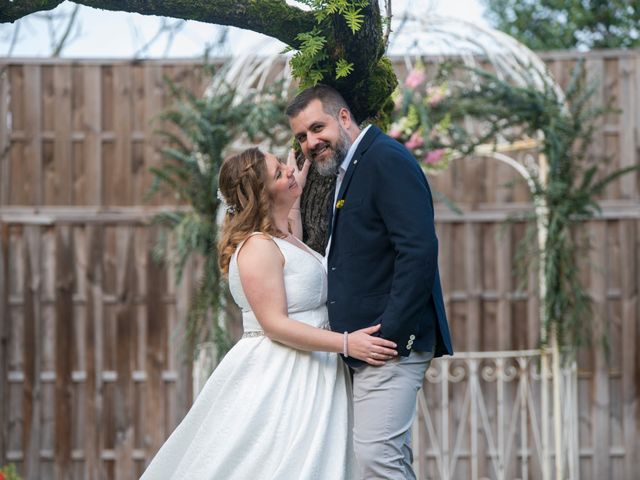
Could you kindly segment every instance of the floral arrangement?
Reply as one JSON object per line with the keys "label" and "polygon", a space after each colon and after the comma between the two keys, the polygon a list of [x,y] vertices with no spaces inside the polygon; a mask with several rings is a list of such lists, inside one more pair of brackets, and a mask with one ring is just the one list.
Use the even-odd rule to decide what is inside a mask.
{"label": "floral arrangement", "polygon": [[388,134],[406,146],[416,158],[425,172],[433,173],[447,169],[455,151],[447,145],[451,145],[450,132],[452,124],[450,115],[441,111],[438,107],[451,95],[447,82],[437,83],[428,81],[427,75],[423,66],[419,63],[409,74],[406,78],[403,85],[394,91],[394,100],[395,106],[392,116],[392,121]]}
{"label": "floral arrangement", "polygon": [[0,480],[20,480],[20,478],[17,473],[15,466],[16,465],[10,464],[9,464],[2,467],[0,469]]}

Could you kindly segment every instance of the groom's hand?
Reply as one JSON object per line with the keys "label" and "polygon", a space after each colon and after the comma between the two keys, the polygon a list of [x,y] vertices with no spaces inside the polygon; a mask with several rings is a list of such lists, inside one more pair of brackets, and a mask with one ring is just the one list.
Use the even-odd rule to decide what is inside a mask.
{"label": "groom's hand", "polygon": [[390,359],[395,358],[398,354],[395,348],[398,346],[393,342],[374,335],[380,330],[381,325],[379,324],[374,326],[361,329],[348,334],[348,352],[349,356],[365,362],[371,365],[378,366],[384,365]]}

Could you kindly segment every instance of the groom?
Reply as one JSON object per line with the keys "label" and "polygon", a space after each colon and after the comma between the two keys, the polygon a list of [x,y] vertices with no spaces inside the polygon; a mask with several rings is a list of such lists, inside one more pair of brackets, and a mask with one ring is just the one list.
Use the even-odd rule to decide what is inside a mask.
{"label": "groom", "polygon": [[[298,94],[287,108],[290,126],[305,155],[322,175],[338,175],[326,255],[328,278],[328,306],[331,328],[335,331],[348,332],[381,323],[380,335],[396,343],[399,356],[379,366],[371,366],[349,357],[344,358],[353,370],[354,432],[355,451],[361,479],[414,479],[410,435],[416,404],[416,394],[421,387],[425,372],[432,358],[453,353],[443,301],[437,264],[438,244],[434,227],[434,214],[430,188],[417,162],[403,145],[383,133],[374,125],[360,129],[343,97],[333,88],[318,84]],[[373,360],[389,360],[383,354],[374,354]]]}

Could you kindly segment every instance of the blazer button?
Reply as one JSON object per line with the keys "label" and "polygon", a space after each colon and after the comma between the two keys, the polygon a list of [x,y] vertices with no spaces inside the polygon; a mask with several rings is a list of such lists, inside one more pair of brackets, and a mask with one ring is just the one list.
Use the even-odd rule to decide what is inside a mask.
{"label": "blazer button", "polygon": [[331,270],[334,271],[336,270],[336,267],[331,267]]}
{"label": "blazer button", "polygon": [[411,334],[409,338],[411,339],[409,340],[415,340],[415,335]]}
{"label": "blazer button", "polygon": [[409,350],[413,347],[412,346],[411,344],[407,344],[406,347],[407,350]]}

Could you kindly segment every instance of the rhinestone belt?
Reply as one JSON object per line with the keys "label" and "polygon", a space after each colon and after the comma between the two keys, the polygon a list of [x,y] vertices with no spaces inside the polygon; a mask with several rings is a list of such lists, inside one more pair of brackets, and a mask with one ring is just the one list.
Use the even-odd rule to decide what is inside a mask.
{"label": "rhinestone belt", "polygon": [[[248,331],[243,333],[241,339],[258,337],[265,336],[265,332],[263,331]],[[327,322],[317,328],[321,328],[325,330],[330,330],[330,326],[328,322]]]}

